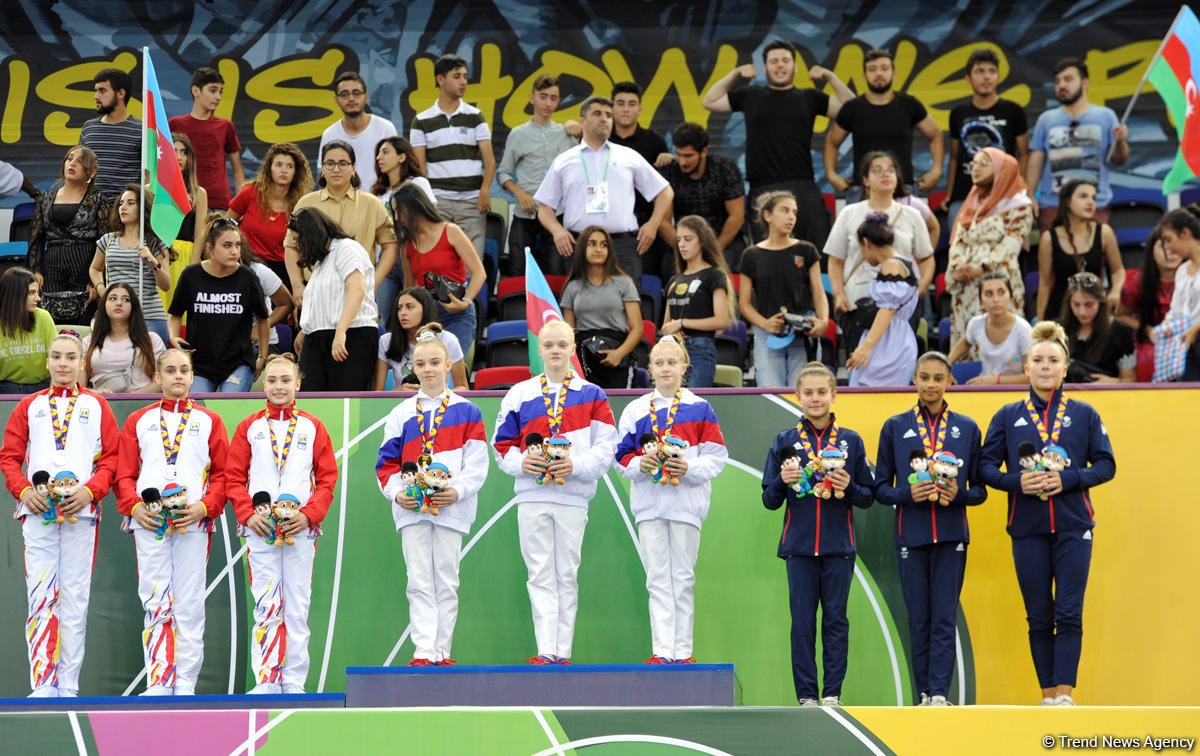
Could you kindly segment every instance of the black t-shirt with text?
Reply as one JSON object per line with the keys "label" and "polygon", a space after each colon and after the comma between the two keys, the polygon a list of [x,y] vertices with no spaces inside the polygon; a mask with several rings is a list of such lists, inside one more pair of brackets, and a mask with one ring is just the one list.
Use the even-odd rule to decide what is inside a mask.
{"label": "black t-shirt with text", "polygon": [[[719,269],[711,266],[692,274],[678,274],[670,279],[666,291],[667,319],[700,319],[710,317],[715,314],[713,298],[715,290],[726,290],[726,275]],[[685,328],[684,333],[688,336],[713,336],[715,332]]]}
{"label": "black t-shirt with text", "polygon": [[732,111],[744,113],[746,128],[746,172],[748,181],[753,185],[774,182],[814,179],[812,148],[813,125],[815,118],[828,112],[829,95],[814,89],[799,89],[777,90],[755,85],[735,90],[729,93],[728,97]]}
{"label": "black t-shirt with text", "polygon": [[950,170],[955,172],[955,186],[949,201],[954,202],[964,200],[972,185],[969,166],[977,151],[988,146],[1001,149],[1016,158],[1018,154],[1016,138],[1029,132],[1025,111],[1018,104],[1000,98],[990,109],[980,109],[970,102],[957,106],[951,112],[949,118],[949,138],[959,144],[957,158],[951,162]]}
{"label": "black t-shirt with text", "polygon": [[896,155],[905,182],[911,185],[914,181],[912,158],[913,128],[926,117],[927,111],[919,101],[907,94],[896,92],[892,100],[886,105],[872,105],[863,94],[844,104],[836,117],[837,124],[852,136],[853,156],[854,162],[852,184],[862,183],[859,168],[862,158],[869,152],[879,150],[891,152]]}
{"label": "black t-shirt with text", "polygon": [[792,313],[801,314],[815,311],[810,280],[810,267],[819,264],[819,255],[814,245],[806,241],[798,241],[791,246],[781,250],[765,249],[757,245],[746,248],[740,261],[739,272],[750,279],[752,286],[752,304],[763,317],[770,318],[779,312],[782,306]]}
{"label": "black t-shirt with text", "polygon": [[255,365],[255,357],[250,339],[255,317],[266,319],[270,316],[257,275],[248,268],[239,266],[232,274],[224,277],[213,276],[204,269],[201,262],[187,266],[178,280],[169,310],[170,315],[185,317],[186,339],[193,349],[193,369],[196,374],[215,382],[225,380],[240,364]]}

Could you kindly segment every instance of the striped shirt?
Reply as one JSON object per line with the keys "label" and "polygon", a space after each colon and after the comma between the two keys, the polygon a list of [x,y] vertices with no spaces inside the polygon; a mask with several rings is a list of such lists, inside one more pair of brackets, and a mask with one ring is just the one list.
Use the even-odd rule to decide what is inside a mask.
{"label": "striped shirt", "polygon": [[350,323],[349,328],[376,326],[378,312],[371,292],[374,281],[374,266],[365,249],[353,239],[341,238],[332,241],[328,255],[313,267],[313,272],[304,292],[304,305],[300,317],[301,330],[307,334],[323,330],[335,330],[346,300],[346,278],[356,270],[362,273],[367,289],[358,312]]}
{"label": "striped shirt", "polygon": [[[97,243],[97,250],[104,255],[105,277],[106,286],[119,282],[128,284],[137,291],[144,318],[148,320],[165,320],[167,315],[158,293],[154,267],[147,261],[141,262],[141,284],[138,279],[139,257],[137,249],[126,249],[119,245],[120,232],[112,232],[101,237]],[[167,247],[156,237],[147,236],[146,245],[156,258],[167,255]]]}
{"label": "striped shirt", "polygon": [[99,160],[99,169],[92,184],[105,198],[115,202],[128,184],[139,184],[141,173],[141,145],[143,134],[142,121],[130,115],[126,120],[116,124],[107,124],[96,118],[84,122],[79,143],[93,151]]}
{"label": "striped shirt", "polygon": [[483,165],[478,143],[491,140],[490,130],[480,110],[460,100],[457,110],[450,114],[444,113],[436,103],[428,109],[418,114],[412,123],[409,138],[413,146],[426,148],[426,173],[437,197],[453,200],[473,200],[478,197],[483,173]]}

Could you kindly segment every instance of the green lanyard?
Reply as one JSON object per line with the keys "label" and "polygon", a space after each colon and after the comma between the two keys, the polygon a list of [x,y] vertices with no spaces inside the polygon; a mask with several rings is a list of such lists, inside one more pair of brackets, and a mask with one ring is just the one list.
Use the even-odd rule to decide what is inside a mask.
{"label": "green lanyard", "polygon": [[[612,152],[610,145],[607,154],[602,179],[602,183],[606,183]],[[590,179],[586,162],[583,156],[583,151],[581,150],[579,154],[585,177],[585,181],[586,185],[591,186]]]}

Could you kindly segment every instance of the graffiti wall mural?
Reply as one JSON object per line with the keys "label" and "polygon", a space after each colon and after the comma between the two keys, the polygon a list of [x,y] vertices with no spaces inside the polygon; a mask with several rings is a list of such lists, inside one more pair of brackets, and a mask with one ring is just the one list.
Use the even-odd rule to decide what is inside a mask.
{"label": "graffiti wall mural", "polygon": [[[405,134],[414,115],[437,98],[432,63],[439,53],[455,52],[470,62],[470,83],[465,99],[482,110],[501,149],[508,130],[526,120],[533,79],[544,72],[561,75],[563,100],[556,120],[576,118],[580,102],[593,93],[608,94],[614,81],[633,80],[644,89],[641,124],[664,134],[685,118],[710,127],[713,150],[741,159],[745,139],[741,115],[712,115],[700,106],[706,89],[739,63],[759,62],[763,45],[778,36],[795,42],[802,51],[796,85],[810,86],[809,66],[831,67],[854,91],[865,89],[861,66],[865,50],[883,46],[895,54],[895,88],[918,97],[944,129],[952,107],[970,96],[962,68],[971,49],[991,46],[1001,57],[999,94],[1025,107],[1030,121],[1055,103],[1050,85],[1054,61],[1070,55],[1084,56],[1090,69],[1090,101],[1123,111],[1179,6],[1173,2],[1118,0],[939,1],[755,2],[628,0],[606,3],[530,0],[380,2],[373,0],[236,1],[12,0],[0,15],[0,152],[44,188],[56,175],[65,147],[75,144],[83,122],[94,116],[91,78],[102,67],[132,71],[137,89],[140,47],[150,46],[169,115],[190,111],[189,77],[195,67],[216,66],[227,82],[218,114],[236,123],[249,172],[273,141],[295,141],[314,159],[321,131],[340,116],[331,83],[339,72],[356,69],[368,80],[371,111],[394,121]],[[1139,187],[1157,187],[1176,153],[1176,133],[1159,98],[1148,88],[1129,118],[1133,156],[1113,183]],[[817,165],[828,121],[819,117],[813,142]],[[916,171],[929,169],[929,157],[919,138]],[[140,116],[142,103],[135,93],[130,110]],[[849,165],[848,141],[841,162]]]}

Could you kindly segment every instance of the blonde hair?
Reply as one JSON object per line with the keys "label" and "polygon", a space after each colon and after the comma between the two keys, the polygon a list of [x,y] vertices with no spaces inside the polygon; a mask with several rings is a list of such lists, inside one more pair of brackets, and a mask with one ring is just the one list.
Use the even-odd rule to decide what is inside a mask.
{"label": "blonde hair", "polygon": [[451,359],[447,348],[441,340],[440,336],[443,332],[442,326],[436,322],[431,322],[420,327],[415,334],[415,342],[413,348],[413,355],[415,359],[417,349],[427,346],[431,346],[435,345],[440,348],[447,361]]}
{"label": "blonde hair", "polygon": [[81,339],[77,336],[70,333],[60,332],[49,342],[52,344],[57,341],[64,340],[70,341],[73,345],[79,349],[82,357],[82,351],[83,351]]}
{"label": "blonde hair", "polygon": [[1065,357],[1070,360],[1069,342],[1065,330],[1058,322],[1044,320],[1037,323],[1032,329],[1029,336],[1030,342],[1030,348],[1040,343],[1051,343],[1056,345],[1062,350]]}
{"label": "blonde hair", "polygon": [[664,348],[675,347],[679,352],[685,366],[690,366],[690,356],[682,342],[676,336],[668,334],[661,337],[651,350],[650,355],[651,359],[653,359],[654,354]]}
{"label": "blonde hair", "polygon": [[186,359],[189,365],[192,365],[192,359],[191,352],[177,347],[172,347],[165,350],[156,360],[156,371],[161,372],[163,366],[168,358],[175,355],[181,355]]}
{"label": "blonde hair", "polygon": [[806,364],[799,373],[796,380],[796,390],[799,394],[801,384],[806,377],[820,377],[827,380],[831,389],[836,391],[837,385],[836,375],[832,372],[826,364],[818,361],[811,361]]}
{"label": "blonde hair", "polygon": [[546,329],[553,327],[561,327],[570,337],[573,344],[575,340],[575,334],[573,328],[563,320],[555,318],[555,319],[545,322],[539,334],[545,333]]}
{"label": "blonde hair", "polygon": [[265,375],[268,369],[277,365],[285,366],[289,368],[298,382],[302,379],[302,374],[293,354],[289,353],[270,355],[263,367],[262,375]]}

